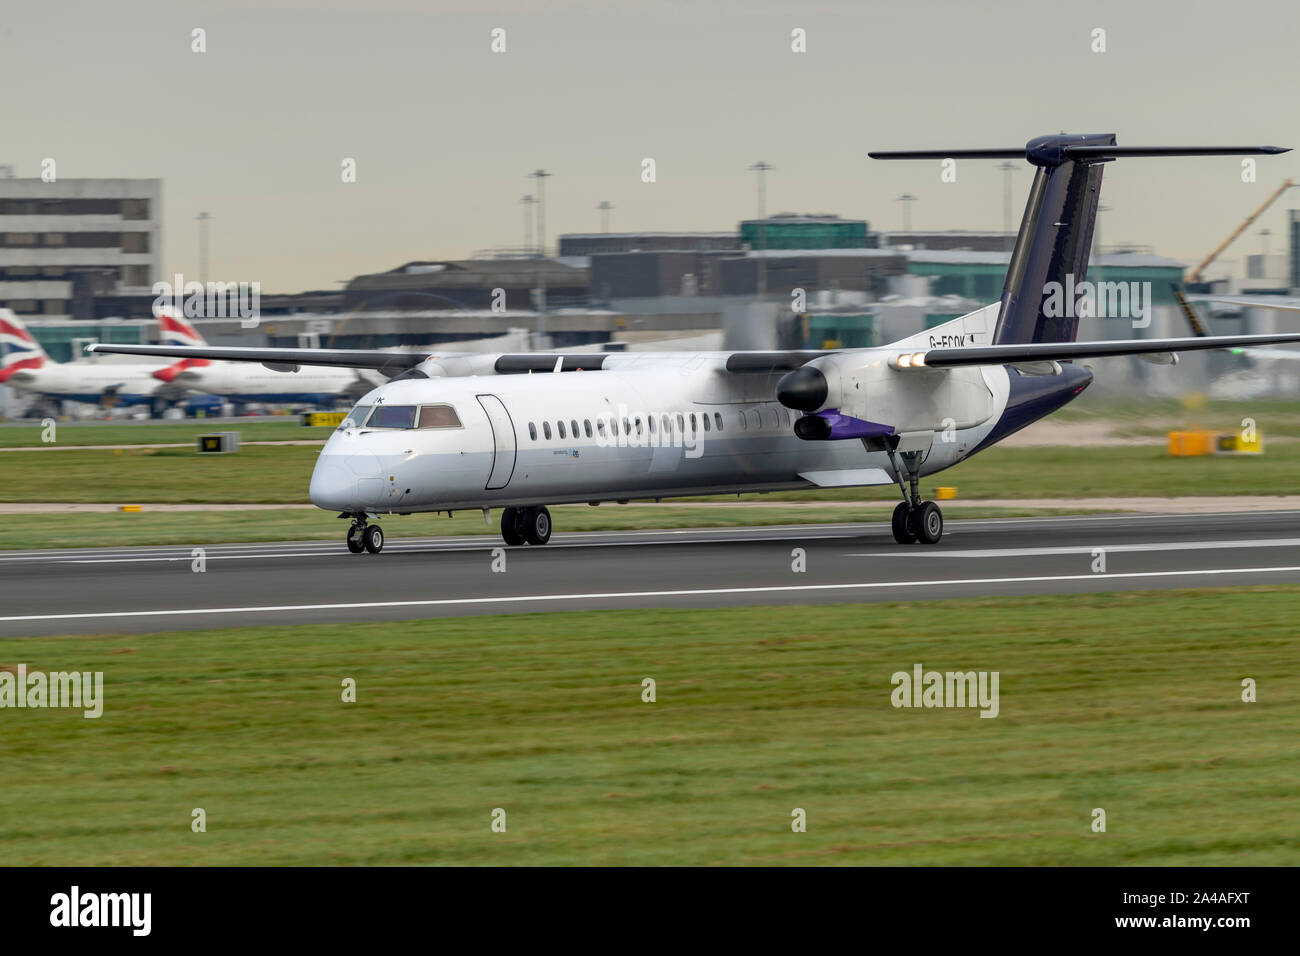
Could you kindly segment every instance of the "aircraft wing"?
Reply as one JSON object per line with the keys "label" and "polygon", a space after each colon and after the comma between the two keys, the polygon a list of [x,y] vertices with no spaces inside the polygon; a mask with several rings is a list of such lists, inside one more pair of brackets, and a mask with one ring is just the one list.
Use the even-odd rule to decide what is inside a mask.
{"label": "aircraft wing", "polygon": [[342,368],[373,368],[383,372],[402,372],[409,368],[414,368],[430,356],[429,352],[393,352],[357,349],[245,349],[241,346],[143,345],[117,345],[107,342],[96,342],[85,347],[87,352],[110,352],[117,355],[155,355],[170,359],[216,359],[222,362],[257,362],[272,367],[291,368],[297,365],[335,365]]}
{"label": "aircraft wing", "polygon": [[1293,350],[1269,348],[1251,348],[1240,351],[1248,357],[1263,360],[1300,360],[1300,350]]}
{"label": "aircraft wing", "polygon": [[1237,348],[1300,342],[1300,333],[1191,337],[1083,342],[1039,343],[998,345],[963,348],[934,349],[900,357],[908,361],[898,363],[900,367],[938,368],[991,365],[1118,356],[1158,355],[1186,351]]}
{"label": "aircraft wing", "polygon": [[1200,296],[1198,301],[1209,301],[1243,307],[1283,311],[1300,312],[1300,299],[1265,296],[1260,296],[1245,298],[1210,296]]}
{"label": "aircraft wing", "polygon": [[205,359],[262,363],[269,366],[289,367],[307,365],[330,366],[398,372],[415,367],[432,355],[426,352],[393,352],[374,350],[308,349],[142,345],[96,343],[85,347],[88,352],[154,356],[173,358]]}

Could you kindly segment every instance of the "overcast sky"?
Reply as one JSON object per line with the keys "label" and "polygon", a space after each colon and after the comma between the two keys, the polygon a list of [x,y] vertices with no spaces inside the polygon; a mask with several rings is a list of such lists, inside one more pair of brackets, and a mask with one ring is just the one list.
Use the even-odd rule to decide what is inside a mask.
{"label": "overcast sky", "polygon": [[[872,148],[1011,146],[1048,132],[1116,132],[1122,144],[1300,144],[1300,3],[1272,2],[1094,2],[1065,6],[1008,0],[636,2],[417,0],[115,0],[111,3],[46,1],[10,7],[0,26],[4,89],[0,159],[30,177],[52,156],[60,177],[161,177],[164,181],[164,268],[198,277],[196,213],[212,212],[210,279],[262,282],[264,293],[333,287],[357,274],[524,241],[520,197],[533,190],[528,171],[547,167],[547,234],[599,231],[598,201],[613,202],[613,230],[728,230],[755,212],[754,160],[770,161],[768,211],[827,212],[868,219],[874,228],[901,228],[900,192],[914,193],[913,228],[1001,229],[1002,175],[991,162],[959,164],[957,183],[940,183],[938,163],[873,163],[864,156]],[[1257,184],[1242,184],[1238,158],[1130,160],[1107,167],[1103,242],[1132,241],[1195,263],[1287,177],[1300,178],[1300,152],[1259,160]],[[1285,209],[1300,206],[1299,189],[1250,229],[1228,256],[1260,251],[1259,227],[1273,229],[1272,252],[1283,251]],[[1027,166],[1014,174],[1017,222],[1031,174]],[[791,30],[806,30],[807,53],[791,52]],[[206,30],[207,53],[190,52],[193,29]],[[505,29],[506,53],[491,53],[491,30]],[[356,159],[357,182],[341,182],[341,162]],[[640,181],[645,157],[656,160],[657,183]],[[1092,52],[1097,28],[1105,30],[1106,53]]]}

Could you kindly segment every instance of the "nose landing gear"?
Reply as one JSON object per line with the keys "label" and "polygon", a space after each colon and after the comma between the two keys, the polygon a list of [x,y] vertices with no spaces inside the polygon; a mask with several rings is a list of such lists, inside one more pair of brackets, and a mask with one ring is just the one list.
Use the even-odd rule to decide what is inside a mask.
{"label": "nose landing gear", "polygon": [[353,516],[353,522],[347,534],[346,541],[348,549],[351,553],[358,554],[366,551],[372,554],[377,554],[382,551],[384,540],[383,532],[379,526],[368,524],[366,516],[362,514]]}
{"label": "nose landing gear", "polygon": [[502,537],[506,544],[516,546],[525,544],[544,545],[549,541],[551,534],[551,520],[548,508],[540,506],[521,508],[511,507],[503,508],[501,526]]}

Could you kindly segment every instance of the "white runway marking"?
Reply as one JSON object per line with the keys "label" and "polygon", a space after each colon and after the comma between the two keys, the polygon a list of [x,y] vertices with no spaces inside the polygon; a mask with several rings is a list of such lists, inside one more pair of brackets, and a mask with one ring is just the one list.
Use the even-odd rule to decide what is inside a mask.
{"label": "white runway marking", "polygon": [[79,613],[0,616],[0,623],[12,622],[238,614],[306,611],[355,610],[449,606],[498,605],[515,603],[639,599],[661,597],[692,597],[882,589],[936,588],[969,585],[993,585],[1079,581],[1125,580],[1222,575],[1300,573],[1300,566],[1187,570],[1013,577],[804,585],[557,594],[321,604],[92,612]]}
{"label": "white runway marking", "polygon": [[1093,551],[1102,550],[1108,553],[1254,548],[1267,547],[1289,547],[1300,546],[1300,538],[1261,538],[1246,540],[1211,540],[1176,542],[1147,542],[1128,544],[1099,544],[1046,547],[991,549],[947,550],[941,548],[905,549],[859,553],[846,553],[848,557],[914,556],[982,558],[1039,556],[1077,554],[1090,555]]}

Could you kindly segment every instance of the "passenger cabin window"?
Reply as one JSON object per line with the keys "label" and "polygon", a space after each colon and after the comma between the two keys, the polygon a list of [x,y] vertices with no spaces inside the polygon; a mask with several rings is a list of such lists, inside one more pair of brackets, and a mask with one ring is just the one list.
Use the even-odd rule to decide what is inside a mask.
{"label": "passenger cabin window", "polygon": [[529,434],[531,440],[535,441],[537,438],[537,431],[534,423],[530,422],[528,425]]}
{"label": "passenger cabin window", "polygon": [[369,428],[380,428],[409,429],[413,427],[416,413],[416,405],[376,405],[368,423]]}
{"label": "passenger cabin window", "polygon": [[706,413],[701,415],[701,419],[704,431],[708,433],[711,429],[711,425],[709,415]]}
{"label": "passenger cabin window", "polygon": [[562,439],[566,438],[565,424],[562,420],[557,423],[558,435]]}
{"label": "passenger cabin window", "polygon": [[747,429],[747,423],[745,413],[742,411],[738,413],[739,423],[742,430]]}
{"label": "passenger cabin window", "polygon": [[584,423],[584,431],[587,438],[593,437],[593,432],[592,425],[590,420],[585,419],[583,425]]}
{"label": "passenger cabin window", "polygon": [[547,422],[543,422],[543,431],[545,439],[549,440],[552,437],[550,424]]}
{"label": "passenger cabin window", "polygon": [[422,429],[435,428],[458,428],[463,427],[456,412],[450,405],[429,405],[420,407],[417,427]]}
{"label": "passenger cabin window", "polygon": [[576,439],[580,436],[579,427],[577,420],[571,420],[570,424],[571,428],[571,435]]}
{"label": "passenger cabin window", "polygon": [[716,429],[718,431],[724,430],[723,419],[721,414],[715,412],[714,417]]}

